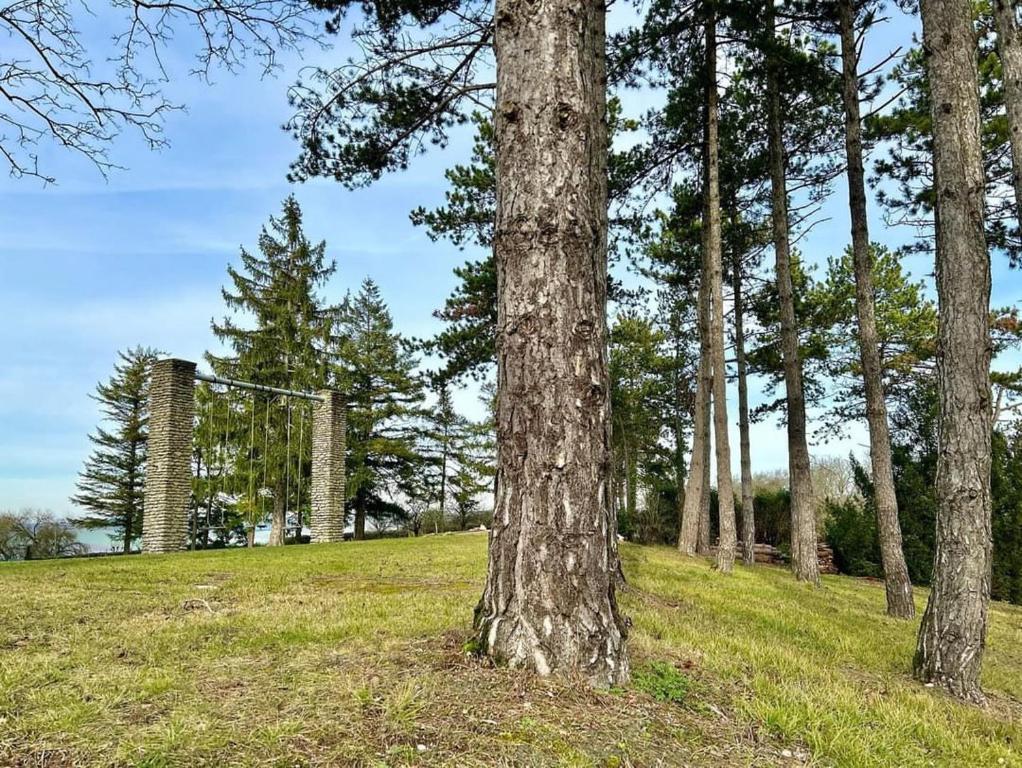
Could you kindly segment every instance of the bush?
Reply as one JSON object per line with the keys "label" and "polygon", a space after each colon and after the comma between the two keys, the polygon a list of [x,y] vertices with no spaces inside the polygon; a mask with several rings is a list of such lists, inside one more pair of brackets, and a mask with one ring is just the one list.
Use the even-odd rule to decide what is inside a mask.
{"label": "bush", "polygon": [[835,565],[843,573],[854,576],[880,577],[883,575],[875,516],[873,510],[856,498],[842,501],[826,501],[824,507],[827,520],[825,530],[826,539],[833,551]]}

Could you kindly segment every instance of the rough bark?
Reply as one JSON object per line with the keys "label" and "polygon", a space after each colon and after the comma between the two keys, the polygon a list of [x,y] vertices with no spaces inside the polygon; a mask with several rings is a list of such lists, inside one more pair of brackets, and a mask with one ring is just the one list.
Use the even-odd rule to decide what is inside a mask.
{"label": "rough bark", "polygon": [[625,623],[616,605],[616,521],[611,503],[610,412],[606,316],[607,236],[605,10],[603,2],[558,0],[537,4],[498,0],[495,13],[497,209],[494,244],[498,273],[497,493],[490,539],[487,583],[476,615],[479,643],[492,658],[542,674],[578,675],[599,686],[622,684],[629,679]]}
{"label": "rough bark", "polygon": [[[779,80],[780,56],[772,44],[768,51],[766,66],[769,157],[771,184],[771,213],[776,279],[781,327],[780,337],[785,383],[789,478],[792,523],[791,528],[792,569],[797,579],[818,585],[820,580],[817,552],[817,541],[806,427],[805,404],[791,274],[788,211]],[[768,5],[768,28],[774,36],[773,5]]]}
{"label": "rough bark", "polygon": [[991,284],[990,263],[984,236],[984,176],[981,153],[976,41],[970,4],[964,0],[922,0],[921,11],[931,93],[934,141],[936,252],[936,277],[939,306],[937,374],[940,407],[936,490],[938,500],[935,553],[931,593],[920,627],[914,671],[921,680],[939,685],[957,697],[977,703],[984,702],[979,679],[985,643],[991,572],[991,506],[990,483],[991,417],[989,306]]}
{"label": "rough bark", "polygon": [[1019,29],[1015,6],[1012,0],[994,0],[993,5],[994,18],[997,31],[997,49],[1002,68],[1002,76],[1013,171],[1012,178],[1018,218],[1022,222],[1022,43],[1019,38]]}
{"label": "rough bark", "polygon": [[246,527],[246,546],[251,548],[255,546],[255,538],[256,530],[254,526]]}
{"label": "rough bark", "polygon": [[681,520],[678,548],[682,553],[691,556],[708,548],[708,532],[703,517],[704,501],[708,500],[708,453],[711,382],[712,372],[709,359],[709,331],[706,320],[708,304],[708,281],[704,270],[700,281],[697,304],[700,345],[700,356],[696,374],[697,378],[693,418],[693,430],[692,449]]}
{"label": "rough bark", "polygon": [[875,313],[875,295],[872,276],[873,268],[868,229],[858,79],[858,58],[853,0],[839,0],[838,9],[842,57],[843,100],[845,120],[845,142],[859,343],[870,443],[871,468],[879,539],[886,591],[887,614],[900,618],[912,618],[915,614],[912,588],[902,548],[902,537],[895,489],[889,430]]}
{"label": "rough bark", "polygon": [[732,255],[734,307],[734,328],[738,393],[741,482],[743,562],[750,567],[755,564],[754,546],[755,542],[755,510],[751,464],[750,428],[746,355],[745,351],[743,279],[742,252],[736,248]]}
{"label": "rough bark", "polygon": [[733,569],[737,546],[735,509],[732,482],[726,394],[727,388],[725,365],[721,222],[718,153],[718,98],[716,76],[716,14],[710,9],[705,25],[706,60],[705,201],[704,226],[704,256],[708,264],[710,303],[710,341],[713,382],[713,421],[719,513],[719,533],[716,566],[722,573],[730,573]]}

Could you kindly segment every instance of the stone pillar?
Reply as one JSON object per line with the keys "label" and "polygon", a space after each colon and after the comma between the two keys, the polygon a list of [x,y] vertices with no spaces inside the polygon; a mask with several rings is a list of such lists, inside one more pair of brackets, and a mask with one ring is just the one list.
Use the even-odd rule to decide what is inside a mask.
{"label": "stone pillar", "polygon": [[315,543],[343,541],[345,520],[344,506],[345,496],[345,445],[346,433],[345,402],[341,393],[331,390],[323,390],[318,393],[324,401],[315,403],[313,409],[311,487],[311,541]]}
{"label": "stone pillar", "polygon": [[149,395],[149,430],[145,488],[142,551],[149,553],[173,552],[186,549],[188,540],[188,521],[192,481],[191,461],[194,409],[195,363],[176,359],[164,359],[156,362],[152,368]]}

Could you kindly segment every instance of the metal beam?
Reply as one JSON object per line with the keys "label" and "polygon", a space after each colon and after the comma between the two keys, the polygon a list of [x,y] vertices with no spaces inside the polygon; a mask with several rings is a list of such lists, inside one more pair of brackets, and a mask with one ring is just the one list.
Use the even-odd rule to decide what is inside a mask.
{"label": "metal beam", "polygon": [[252,391],[298,398],[318,402],[324,402],[325,398],[321,395],[313,393],[284,389],[225,378],[214,375],[196,372],[195,379],[204,382]]}

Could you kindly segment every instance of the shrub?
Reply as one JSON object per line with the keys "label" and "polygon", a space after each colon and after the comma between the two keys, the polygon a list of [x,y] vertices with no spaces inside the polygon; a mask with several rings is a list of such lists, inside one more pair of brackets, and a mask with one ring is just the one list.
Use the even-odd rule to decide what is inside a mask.
{"label": "shrub", "polygon": [[834,553],[835,564],[840,571],[849,575],[877,577],[882,576],[882,571],[876,523],[873,511],[858,499],[847,499],[843,501],[825,501],[826,524],[825,531],[827,541]]}

